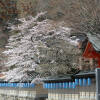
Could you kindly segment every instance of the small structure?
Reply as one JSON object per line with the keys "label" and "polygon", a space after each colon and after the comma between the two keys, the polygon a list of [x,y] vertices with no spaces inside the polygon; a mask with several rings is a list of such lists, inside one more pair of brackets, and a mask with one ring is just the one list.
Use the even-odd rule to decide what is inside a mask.
{"label": "small structure", "polygon": [[[95,70],[95,68],[100,68],[100,37],[99,39],[100,36],[97,34],[89,34],[88,32],[87,37],[87,39],[85,43],[84,41],[79,43],[82,44],[78,47],[83,48],[84,47],[83,53],[82,56],[81,56],[79,61],[80,65],[80,69],[83,70]],[[83,64],[82,66],[82,63],[85,63],[85,65]],[[86,44],[85,45],[85,46],[82,45]]]}
{"label": "small structure", "polygon": [[44,88],[48,89],[48,99],[46,100],[96,100],[96,85],[95,76],[95,72],[88,72],[84,73],[80,73],[73,76],[74,75],[68,76],[65,78],[50,79],[44,80]]}
{"label": "small structure", "polygon": [[94,34],[95,35],[88,34],[88,36],[89,42],[88,42],[85,50],[83,54],[83,57],[87,58],[94,59],[96,60],[98,65],[95,67],[100,68],[100,52],[99,54],[100,50],[100,40],[98,35]]}

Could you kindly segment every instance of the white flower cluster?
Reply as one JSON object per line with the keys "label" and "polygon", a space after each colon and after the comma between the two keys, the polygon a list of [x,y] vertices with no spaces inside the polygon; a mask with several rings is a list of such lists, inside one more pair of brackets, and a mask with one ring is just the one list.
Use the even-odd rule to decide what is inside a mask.
{"label": "white flower cluster", "polygon": [[[44,20],[39,22],[38,19],[40,17],[46,14],[44,13],[46,12],[42,13],[44,12],[40,13],[35,17],[29,16],[26,20],[26,18],[19,19],[20,22],[21,20],[21,24],[17,25],[18,26],[13,25],[9,28],[11,28],[11,31],[15,32],[16,30],[20,32],[19,33],[15,35],[10,36],[9,41],[8,39],[8,44],[6,46],[6,51],[3,52],[4,54],[8,56],[8,60],[4,63],[6,67],[16,66],[15,67],[15,68],[6,72],[6,80],[9,81],[7,80],[13,81],[18,80],[16,81],[27,78],[27,76],[26,72],[29,71],[35,71],[35,70],[39,65],[39,63],[41,63],[39,59],[40,56],[46,56],[44,55],[40,55],[39,49],[37,48],[41,47],[49,49],[49,48],[43,40],[47,39],[48,37],[57,36],[62,39],[67,41],[67,42],[69,41],[68,36],[70,33],[70,28],[59,26],[59,28],[54,27],[51,23],[53,21],[51,21],[47,19]],[[51,32],[52,34],[49,33]]]}

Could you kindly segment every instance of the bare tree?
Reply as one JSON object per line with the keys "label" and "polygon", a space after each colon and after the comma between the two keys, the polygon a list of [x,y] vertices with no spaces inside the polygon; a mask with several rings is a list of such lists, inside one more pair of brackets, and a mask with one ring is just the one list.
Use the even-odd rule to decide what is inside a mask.
{"label": "bare tree", "polygon": [[75,0],[72,5],[70,9],[71,10],[70,13],[70,18],[69,18],[71,25],[77,32],[86,33],[99,33],[100,29],[99,25],[100,27],[100,5],[99,7],[100,2],[96,0]]}

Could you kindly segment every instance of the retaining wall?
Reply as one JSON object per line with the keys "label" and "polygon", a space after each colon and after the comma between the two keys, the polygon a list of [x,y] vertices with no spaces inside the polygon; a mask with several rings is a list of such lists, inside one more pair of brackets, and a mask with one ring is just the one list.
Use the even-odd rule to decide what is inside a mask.
{"label": "retaining wall", "polygon": [[6,86],[8,85],[6,84],[7,85],[3,85],[4,84],[6,83],[1,83],[3,84],[2,85],[0,88],[0,100],[44,100],[47,96],[47,92],[44,88],[43,90],[42,84],[36,85],[35,86],[33,85],[28,84],[27,87],[22,84],[21,85],[17,85],[14,87],[10,82],[11,85]]}
{"label": "retaining wall", "polygon": [[48,87],[48,99],[46,100],[96,100],[96,86],[95,79],[91,79],[91,83],[90,84],[86,84],[84,87],[84,85],[80,86],[80,84],[75,87],[74,88],[72,84],[72,87],[66,87],[68,88],[64,87],[64,83],[63,82],[63,87],[61,88],[62,87],[56,88],[58,87],[55,88],[51,86],[51,87],[52,88]]}

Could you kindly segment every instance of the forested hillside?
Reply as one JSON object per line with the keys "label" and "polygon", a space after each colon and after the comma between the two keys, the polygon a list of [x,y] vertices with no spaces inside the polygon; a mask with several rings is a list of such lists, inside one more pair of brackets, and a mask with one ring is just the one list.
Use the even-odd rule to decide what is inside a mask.
{"label": "forested hillside", "polygon": [[[75,45],[70,44],[67,40],[71,36],[79,34],[85,34],[89,33],[94,34],[94,33],[98,34],[100,30],[99,25],[100,27],[100,12],[99,1],[95,0],[83,0],[85,1],[79,0],[27,0],[18,0],[15,5],[14,12],[17,12],[15,17],[14,15],[8,16],[12,12],[8,13],[9,9],[6,8],[9,7],[7,6],[12,7],[11,5],[7,5],[5,1],[1,2],[1,20],[2,24],[0,30],[0,36],[2,39],[1,44],[0,46],[5,47],[7,55],[4,55],[8,57],[8,62],[3,65],[10,69],[12,69],[6,74],[8,75],[10,71],[13,75],[14,71],[19,71],[22,76],[20,77],[23,77],[22,72],[26,75],[25,73],[29,72],[30,69],[23,71],[23,68],[30,68],[32,67],[40,76],[44,77],[46,76],[63,75],[70,73],[72,74],[77,72],[79,69],[78,70],[79,65],[78,60],[79,62],[78,57],[80,57],[82,52],[78,50],[76,45]],[[34,48],[31,49],[34,51],[28,51],[25,43],[26,39],[29,44],[31,45],[27,45]],[[23,53],[24,51],[20,51],[19,47],[25,47],[25,56]],[[40,12],[47,12],[42,16],[38,16],[39,13],[40,15]],[[21,52],[11,52],[15,50],[17,50],[16,49]],[[34,52],[37,53],[37,50],[39,54],[34,54]],[[8,53],[9,49],[11,49],[10,53]],[[19,78],[14,74],[14,79],[15,77]],[[10,78],[8,77],[8,80],[12,79],[12,77]],[[30,58],[33,52],[33,56],[32,57],[32,58]],[[33,60],[33,62],[31,61],[28,62],[28,60]],[[14,24],[19,21],[19,25],[18,22],[16,25]],[[29,41],[25,38],[26,36],[29,40]],[[19,60],[21,56],[22,54],[22,56],[21,60]],[[23,62],[26,60],[27,64]],[[8,29],[7,25],[8,27],[9,25],[10,29]],[[38,67],[34,66],[36,65],[40,66]],[[21,67],[21,71],[19,67],[19,65]],[[11,26],[14,26],[15,27],[11,28]],[[74,40],[73,44],[76,42]],[[2,16],[6,16],[7,17],[2,17]],[[26,66],[24,65],[22,64],[26,64]],[[34,65],[33,67],[30,65]],[[69,29],[70,31],[66,30]],[[31,44],[30,42],[32,39]],[[30,37],[27,36],[30,35]],[[36,45],[36,47],[33,46]],[[14,19],[16,20],[11,20]],[[33,18],[33,23],[32,21]],[[12,24],[7,24],[10,23]]]}

